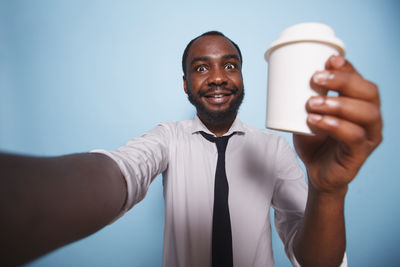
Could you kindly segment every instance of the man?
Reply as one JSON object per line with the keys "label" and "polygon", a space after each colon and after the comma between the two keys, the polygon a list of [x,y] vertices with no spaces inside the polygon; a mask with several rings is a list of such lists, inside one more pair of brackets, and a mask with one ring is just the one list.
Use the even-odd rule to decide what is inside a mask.
{"label": "man", "polygon": [[[151,182],[158,174],[163,173],[165,206],[164,266],[211,266],[225,266],[214,262],[220,256],[213,250],[221,248],[234,266],[273,266],[269,218],[269,205],[274,207],[277,228],[289,258],[295,266],[339,266],[343,260],[345,248],[344,200],[348,186],[368,156],[381,141],[382,124],[377,86],[362,78],[344,57],[334,56],[327,61],[325,70],[315,73],[311,79],[312,85],[339,92],[339,97],[313,97],[307,102],[308,122],[316,133],[316,137],[293,135],[295,148],[306,167],[309,181],[308,190],[293,153],[282,137],[256,129],[240,121],[237,114],[244,92],[241,68],[242,56],[236,44],[219,32],[208,32],[190,42],[184,53],[182,64],[184,73],[183,80],[185,92],[198,111],[195,120],[172,123],[164,123],[139,138],[134,138],[116,151],[93,151],[98,153],[79,154],[53,158],[39,158],[4,155],[0,156],[1,182],[1,210],[3,218],[0,227],[3,231],[0,249],[7,255],[3,261],[8,264],[23,263],[58,247],[91,234],[121,215],[144,197]],[[230,228],[222,246],[214,244],[219,241],[213,228],[220,227],[215,218],[226,212],[222,231]],[[222,137],[227,144],[225,153],[220,153],[220,147],[214,137]],[[216,204],[224,194],[222,211],[215,214]],[[218,181],[221,173],[228,185],[221,186]]]}

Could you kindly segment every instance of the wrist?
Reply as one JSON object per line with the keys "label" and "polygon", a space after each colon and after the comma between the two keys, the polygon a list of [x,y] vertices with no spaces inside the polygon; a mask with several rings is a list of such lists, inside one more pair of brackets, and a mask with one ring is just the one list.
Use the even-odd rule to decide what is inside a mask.
{"label": "wrist", "polygon": [[341,177],[333,177],[331,176],[325,177],[326,173],[323,173],[310,170],[307,168],[308,181],[309,193],[318,196],[328,198],[344,198],[348,190],[348,182],[346,182],[346,179],[341,179]]}
{"label": "wrist", "polygon": [[348,189],[348,185],[344,185],[344,186],[327,189],[322,189],[318,187],[317,187],[310,182],[309,185],[309,195],[319,199],[333,200],[337,201],[338,200],[344,199],[347,193]]}

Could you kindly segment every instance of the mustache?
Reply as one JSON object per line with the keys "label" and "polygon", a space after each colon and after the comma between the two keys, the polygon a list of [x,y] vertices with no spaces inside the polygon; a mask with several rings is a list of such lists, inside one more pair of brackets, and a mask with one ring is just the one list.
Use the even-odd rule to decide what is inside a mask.
{"label": "mustache", "polygon": [[226,92],[227,91],[232,94],[236,94],[237,93],[239,89],[237,87],[229,88],[228,88],[224,86],[212,86],[212,87],[206,90],[198,92],[198,96],[202,97],[203,96],[213,93],[217,91],[222,91]]}

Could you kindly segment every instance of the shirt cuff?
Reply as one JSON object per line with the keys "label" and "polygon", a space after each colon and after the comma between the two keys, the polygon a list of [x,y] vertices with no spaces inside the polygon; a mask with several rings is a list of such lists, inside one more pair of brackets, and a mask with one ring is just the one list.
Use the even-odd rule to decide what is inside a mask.
{"label": "shirt cuff", "polygon": [[123,163],[113,156],[112,153],[106,150],[98,149],[90,151],[90,153],[98,153],[103,154],[107,156],[117,163],[118,167],[119,167],[121,172],[123,175],[125,182],[127,190],[126,191],[126,200],[118,215],[109,223],[109,225],[113,223],[120,218],[133,206],[132,193],[132,188],[131,179],[128,179],[124,170],[124,166]]}
{"label": "shirt cuff", "polygon": [[[294,233],[291,238],[289,242],[289,244],[287,254],[288,257],[294,267],[301,267],[301,266],[298,262],[295,256],[293,246],[294,237],[296,236],[296,233]],[[347,256],[345,251],[344,256],[342,262],[340,266],[341,267],[347,267]]]}

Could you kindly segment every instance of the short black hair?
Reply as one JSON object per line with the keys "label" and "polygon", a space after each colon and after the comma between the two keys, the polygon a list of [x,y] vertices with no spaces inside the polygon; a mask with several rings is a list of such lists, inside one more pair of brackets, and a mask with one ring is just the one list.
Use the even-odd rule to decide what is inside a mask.
{"label": "short black hair", "polygon": [[186,61],[188,54],[190,48],[194,41],[204,36],[214,35],[215,36],[221,36],[225,38],[231,42],[238,51],[240,59],[240,61],[241,65],[243,61],[242,59],[242,55],[238,45],[222,33],[218,31],[208,31],[193,39],[188,43],[184,51],[182,58],[182,69],[185,76],[186,76]]}

